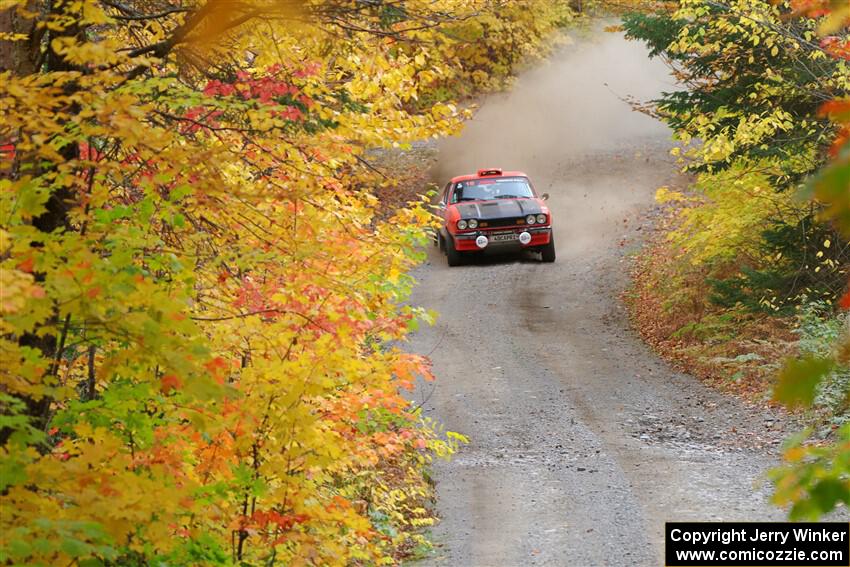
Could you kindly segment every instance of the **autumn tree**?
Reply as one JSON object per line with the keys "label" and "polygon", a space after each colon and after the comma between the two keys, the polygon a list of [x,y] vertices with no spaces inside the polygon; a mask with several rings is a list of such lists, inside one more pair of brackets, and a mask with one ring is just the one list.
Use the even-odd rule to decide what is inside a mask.
{"label": "autumn tree", "polygon": [[[663,190],[658,195],[662,201],[678,203],[674,223],[664,250],[676,259],[669,262],[674,276],[662,284],[670,305],[692,303],[715,308],[714,321],[745,321],[783,316],[793,324],[800,309],[811,305],[847,307],[850,268],[848,218],[850,187],[847,134],[850,82],[848,21],[850,6],[843,1],[679,0],[670,11],[628,15],[623,22],[629,36],[647,42],[653,55],[667,59],[682,87],[656,101],[655,111],[671,125],[682,145],[673,152],[682,158],[681,164],[696,175],[696,182],[687,192]],[[812,408],[827,385],[834,393],[826,418],[830,427],[817,438],[810,429],[789,440],[784,455],[787,465],[771,473],[776,484],[775,502],[788,507],[790,517],[816,519],[842,503],[850,506],[848,400],[848,349],[846,335],[836,345],[818,344],[818,353],[805,353],[775,365],[785,365],[776,382],[774,399],[797,408]],[[710,335],[717,344],[730,340],[730,334]]]}
{"label": "autumn tree", "polygon": [[[434,316],[405,303],[413,281],[408,274],[432,220],[422,201],[396,212],[388,222],[375,222],[376,200],[367,188],[382,181],[365,159],[365,148],[396,146],[456,131],[463,115],[437,90],[472,71],[459,53],[481,49],[510,64],[481,72],[509,74],[516,62],[507,34],[532,53],[569,14],[555,2],[525,0],[525,20],[514,22],[499,3],[477,0],[224,2],[6,0],[0,19],[0,148],[2,311],[0,417],[0,561],[14,563],[183,564],[240,563],[333,564],[392,562],[426,543],[416,529],[433,521],[425,507],[430,491],[422,469],[431,458],[451,453],[460,436],[443,434],[400,394],[418,377],[430,378],[428,362],[399,348],[409,330]],[[504,33],[469,41],[451,34],[486,22],[497,22]],[[523,39],[516,29],[530,23],[537,34]]]}
{"label": "autumn tree", "polygon": [[674,236],[675,244],[684,251],[683,261],[697,267],[711,286],[710,299],[723,306],[743,305],[752,310],[790,313],[804,297],[834,301],[842,293],[847,276],[848,248],[834,226],[819,220],[817,207],[808,206],[795,197],[796,187],[823,164],[837,127],[821,110],[823,103],[849,90],[847,62],[830,56],[829,48],[818,40],[815,20],[791,18],[791,3],[750,0],[730,3],[711,0],[682,0],[672,14],[633,14],[623,20],[628,36],[648,42],[652,54],[668,60],[683,89],[664,94],[656,106],[685,148],[688,169],[701,175],[698,186],[707,188],[684,213],[684,225]]}
{"label": "autumn tree", "polygon": [[[836,427],[834,435],[826,442],[811,439],[811,431],[805,431],[791,439],[785,448],[783,465],[772,472],[776,488],[774,500],[781,505],[789,505],[791,517],[817,519],[830,512],[841,503],[850,508],[850,422]],[[850,99],[845,92],[822,104],[820,114],[834,122],[836,133],[829,149],[830,160],[806,183],[807,194],[821,209],[822,217],[833,223],[850,240]],[[850,367],[850,334],[845,330],[833,346],[829,356],[812,356],[788,360],[781,373],[774,395],[777,400],[793,407],[811,407],[818,391],[836,371]],[[850,61],[850,37],[840,32],[850,27],[850,5],[824,0],[796,3],[794,17],[817,20],[821,46],[836,60]],[[844,294],[838,303],[840,310],[850,310],[850,280]]]}

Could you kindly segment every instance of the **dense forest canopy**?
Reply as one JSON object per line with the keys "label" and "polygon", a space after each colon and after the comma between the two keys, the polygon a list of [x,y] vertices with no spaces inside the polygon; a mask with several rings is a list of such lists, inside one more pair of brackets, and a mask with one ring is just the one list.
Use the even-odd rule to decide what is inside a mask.
{"label": "dense forest canopy", "polygon": [[450,100],[504,83],[520,58],[539,54],[551,32],[572,18],[570,10],[558,3],[533,0],[506,3],[480,0],[324,1],[6,0],[0,13],[0,91],[2,310],[0,418],[3,562],[50,564],[151,564],[392,562],[426,544],[418,529],[433,521],[424,504],[431,492],[422,468],[431,458],[451,453],[460,436],[441,433],[399,394],[418,376],[431,377],[427,361],[392,346],[431,314],[403,304],[413,280],[405,273],[417,260],[432,217],[421,201],[412,203],[385,222],[376,220],[373,188],[386,181],[363,155],[367,148],[392,147],[456,131],[464,115]]}

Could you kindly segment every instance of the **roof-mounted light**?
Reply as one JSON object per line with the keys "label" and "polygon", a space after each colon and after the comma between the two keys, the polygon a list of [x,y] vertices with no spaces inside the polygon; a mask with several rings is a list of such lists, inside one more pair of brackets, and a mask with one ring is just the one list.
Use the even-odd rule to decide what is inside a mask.
{"label": "roof-mounted light", "polygon": [[478,177],[497,176],[502,176],[502,169],[496,168],[491,169],[482,169],[477,172]]}

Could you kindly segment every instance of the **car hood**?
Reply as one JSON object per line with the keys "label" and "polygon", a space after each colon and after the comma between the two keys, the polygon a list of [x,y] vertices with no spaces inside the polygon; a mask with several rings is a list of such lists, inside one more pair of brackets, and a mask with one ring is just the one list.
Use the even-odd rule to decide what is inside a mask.
{"label": "car hood", "polygon": [[496,219],[510,217],[521,217],[530,214],[538,214],[543,212],[540,204],[537,199],[503,199],[499,200],[459,203],[455,205],[462,219],[473,218],[484,220]]}

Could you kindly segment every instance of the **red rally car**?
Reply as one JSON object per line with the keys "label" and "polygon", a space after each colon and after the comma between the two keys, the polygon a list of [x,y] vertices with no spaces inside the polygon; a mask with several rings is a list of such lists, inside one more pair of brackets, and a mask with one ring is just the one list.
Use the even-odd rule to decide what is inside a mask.
{"label": "red rally car", "polygon": [[468,255],[494,249],[499,251],[528,250],[539,252],[543,262],[554,262],[556,258],[550,211],[543,201],[548,200],[548,193],[538,196],[525,173],[514,171],[503,171],[499,169],[482,169],[475,174],[455,177],[444,187],[438,207],[443,222],[438,235],[439,248],[446,253],[449,266],[459,266]]}

